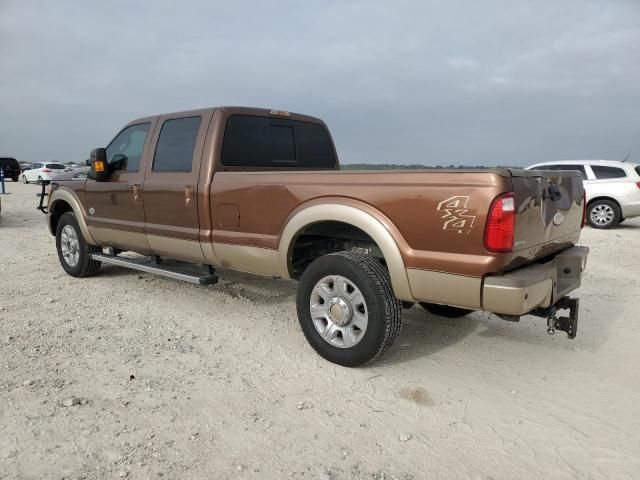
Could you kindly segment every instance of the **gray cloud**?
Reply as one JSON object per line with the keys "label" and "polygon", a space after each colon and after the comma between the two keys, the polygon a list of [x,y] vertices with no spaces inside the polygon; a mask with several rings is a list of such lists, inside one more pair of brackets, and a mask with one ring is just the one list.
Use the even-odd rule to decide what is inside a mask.
{"label": "gray cloud", "polygon": [[329,124],[343,162],[454,164],[524,164],[554,158],[623,158],[627,153],[640,162],[640,4],[636,1],[513,2],[496,0],[483,2],[253,1],[220,2],[196,1],[30,2],[3,0],[0,4],[0,153],[27,160],[83,160],[92,147],[106,144],[121,125],[138,116],[205,106],[234,104],[280,108],[320,116]]}

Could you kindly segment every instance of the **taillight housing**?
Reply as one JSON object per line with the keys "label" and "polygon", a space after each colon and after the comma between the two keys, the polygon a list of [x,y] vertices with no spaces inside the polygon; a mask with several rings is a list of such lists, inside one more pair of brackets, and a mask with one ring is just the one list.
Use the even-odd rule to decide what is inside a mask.
{"label": "taillight housing", "polygon": [[500,195],[495,198],[492,203],[487,218],[484,239],[485,248],[490,252],[499,253],[509,252],[513,251],[514,241],[515,217],[515,201],[513,192],[509,192]]}
{"label": "taillight housing", "polygon": [[44,168],[43,167],[42,172],[48,173],[52,172],[52,169]]}

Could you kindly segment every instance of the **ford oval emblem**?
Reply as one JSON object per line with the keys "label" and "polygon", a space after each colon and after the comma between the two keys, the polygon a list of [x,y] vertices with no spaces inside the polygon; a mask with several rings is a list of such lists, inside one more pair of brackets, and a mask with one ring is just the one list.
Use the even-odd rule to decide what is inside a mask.
{"label": "ford oval emblem", "polygon": [[553,221],[554,225],[559,226],[564,220],[564,214],[558,210],[553,217]]}

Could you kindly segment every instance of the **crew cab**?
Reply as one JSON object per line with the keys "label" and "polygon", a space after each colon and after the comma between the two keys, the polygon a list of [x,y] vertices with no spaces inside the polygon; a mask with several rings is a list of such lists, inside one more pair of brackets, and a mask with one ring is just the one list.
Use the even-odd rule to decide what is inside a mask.
{"label": "crew cab", "polygon": [[[584,222],[585,193],[578,171],[529,171],[510,169],[408,171],[340,171],[337,153],[326,125],[318,118],[277,110],[237,107],[218,107],[140,118],[127,124],[106,147],[92,150],[88,178],[58,174],[49,187],[47,222],[63,269],[72,276],[84,277],[98,273],[104,262],[207,285],[217,282],[215,267],[220,266],[277,278],[298,280],[297,311],[301,328],[312,347],[327,360],[344,366],[357,366],[380,358],[400,333],[402,309],[417,303],[438,314],[454,318],[478,309],[492,312],[512,321],[529,312],[547,318],[549,333],[559,329],[575,337],[579,300],[566,296],[579,287],[589,249],[577,245]],[[126,250],[144,255],[142,259],[120,254]],[[569,317],[557,317],[559,309],[569,309]]]}

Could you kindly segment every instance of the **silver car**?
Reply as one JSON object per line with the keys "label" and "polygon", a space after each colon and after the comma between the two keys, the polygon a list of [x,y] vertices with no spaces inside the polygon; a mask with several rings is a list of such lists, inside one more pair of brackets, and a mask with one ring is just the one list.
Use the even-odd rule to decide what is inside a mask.
{"label": "silver car", "polygon": [[587,199],[587,221],[592,227],[604,229],[613,227],[628,218],[640,216],[640,165],[621,161],[599,160],[562,160],[538,163],[525,168],[529,170],[578,170],[582,173]]}

